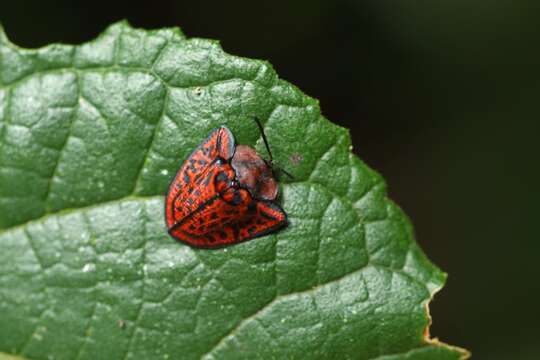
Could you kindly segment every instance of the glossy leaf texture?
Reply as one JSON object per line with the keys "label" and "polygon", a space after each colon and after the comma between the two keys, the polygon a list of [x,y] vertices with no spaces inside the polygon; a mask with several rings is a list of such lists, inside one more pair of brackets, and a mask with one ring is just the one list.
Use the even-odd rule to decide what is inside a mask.
{"label": "glossy leaf texture", "polygon": [[[31,359],[125,359],[342,358],[392,360],[401,359],[461,359],[466,352],[426,338],[425,334],[430,321],[426,306],[435,292],[442,288],[446,275],[434,266],[417,246],[409,220],[386,195],[385,181],[352,153],[349,132],[323,118],[317,102],[277,76],[269,63],[227,55],[215,41],[186,38],[177,28],[149,31],[133,29],[126,23],[117,23],[93,41],[77,46],[55,44],[35,50],[22,49],[9,42],[2,31],[0,37],[0,353]],[[283,231],[232,247],[212,251],[189,248],[168,236],[163,219],[164,196],[171,178],[187,156],[214,129],[223,124],[231,129],[238,143],[255,146],[262,155],[266,152],[252,115],[262,120],[277,163],[295,175],[295,181],[282,177],[280,202],[289,216],[290,225]]]}

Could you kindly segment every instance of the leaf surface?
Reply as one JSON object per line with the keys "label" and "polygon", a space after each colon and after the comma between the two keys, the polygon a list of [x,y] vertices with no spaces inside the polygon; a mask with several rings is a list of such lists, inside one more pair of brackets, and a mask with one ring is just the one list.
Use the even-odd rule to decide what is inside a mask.
{"label": "leaf surface", "polygon": [[[93,41],[77,46],[55,44],[35,50],[17,48],[0,31],[0,352],[35,359],[113,359],[178,358],[191,359],[262,358],[343,358],[388,360],[433,358],[460,359],[464,352],[440,343],[428,342],[424,333],[430,321],[426,304],[445,281],[445,274],[431,264],[416,244],[411,225],[400,209],[387,198],[384,180],[350,152],[351,142],[348,132],[322,117],[317,102],[279,78],[268,63],[227,55],[215,41],[185,38],[178,29],[143,31],[118,22]],[[277,163],[295,175],[295,181],[282,179],[280,200],[291,221],[287,229],[253,241],[215,251],[191,249],[167,236],[163,218],[164,194],[179,165],[213,128],[226,124],[240,143],[254,146],[264,155],[264,147],[252,115],[262,118]]]}

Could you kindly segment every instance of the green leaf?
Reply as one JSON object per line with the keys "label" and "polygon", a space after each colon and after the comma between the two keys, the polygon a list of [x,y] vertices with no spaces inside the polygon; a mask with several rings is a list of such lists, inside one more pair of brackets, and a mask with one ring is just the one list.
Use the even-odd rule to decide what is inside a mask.
{"label": "green leaf", "polygon": [[[417,245],[408,218],[387,198],[384,180],[352,154],[349,133],[321,116],[318,103],[278,77],[269,63],[227,55],[214,40],[186,39],[178,29],[147,31],[132,29],[127,23],[116,23],[95,40],[79,46],[56,44],[34,50],[18,49],[0,31],[0,352],[35,359],[118,359],[181,358],[185,359],[278,358],[432,359],[458,359],[466,355],[462,350],[428,340],[425,334],[430,321],[427,305],[434,293],[442,287],[446,275],[429,262]],[[282,179],[281,202],[291,221],[287,230],[218,251],[195,250],[168,237],[163,220],[164,195],[170,180],[188,154],[216,127],[225,123],[233,132],[238,143],[253,145],[263,154],[265,149],[251,114],[262,119],[277,162],[296,176],[294,181]]]}

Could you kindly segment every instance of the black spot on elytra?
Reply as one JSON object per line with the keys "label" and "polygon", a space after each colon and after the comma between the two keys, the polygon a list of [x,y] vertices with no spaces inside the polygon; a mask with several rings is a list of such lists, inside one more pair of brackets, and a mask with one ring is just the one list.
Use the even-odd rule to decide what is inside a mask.
{"label": "black spot on elytra", "polygon": [[188,198],[187,201],[189,205],[193,205],[194,202],[192,198]]}
{"label": "black spot on elytra", "polygon": [[248,204],[248,212],[252,212],[250,213],[256,212],[257,207],[255,201],[253,201]]}
{"label": "black spot on elytra", "polygon": [[235,191],[231,202],[233,205],[237,205],[241,203],[242,202],[242,198],[239,191]]}
{"label": "black spot on elytra", "polygon": [[198,197],[199,195],[200,197],[201,193],[199,190],[195,190],[194,193],[194,195]]}
{"label": "black spot on elytra", "polygon": [[221,238],[222,239],[226,239],[227,237],[227,235],[225,231],[221,230],[220,229],[219,235]]}
{"label": "black spot on elytra", "polygon": [[221,141],[221,136],[218,136],[216,143],[216,147],[217,151],[221,152],[222,147],[221,144],[222,146]]}
{"label": "black spot on elytra", "polygon": [[260,211],[260,214],[261,216],[270,220],[276,220],[275,217],[274,217],[270,214],[264,211]]}
{"label": "black spot on elytra", "polygon": [[213,174],[211,173],[209,173],[204,180],[203,186],[204,185],[205,187],[209,186]]}
{"label": "black spot on elytra", "polygon": [[249,227],[247,230],[250,235],[252,235],[257,232],[258,228],[257,230],[257,227],[251,226],[253,227]]}
{"label": "black spot on elytra", "polygon": [[188,172],[184,173],[184,175],[183,180],[186,185],[190,183],[191,182],[191,178],[190,177],[187,173]]}
{"label": "black spot on elytra", "polygon": [[206,235],[207,240],[212,243],[216,241],[214,237],[213,236],[208,234],[209,235]]}
{"label": "black spot on elytra", "polygon": [[191,231],[195,230],[195,227],[192,223],[189,227],[189,230],[193,230]]}
{"label": "black spot on elytra", "polygon": [[225,182],[229,179],[228,178],[225,172],[219,172],[215,178],[216,182]]}
{"label": "black spot on elytra", "polygon": [[219,215],[215,212],[214,212],[210,214],[210,219],[214,220],[218,219]]}
{"label": "black spot on elytra", "polygon": [[203,159],[199,159],[198,162],[198,164],[203,165],[203,166],[207,164],[207,161]]}
{"label": "black spot on elytra", "polygon": [[234,234],[234,239],[238,239],[239,237],[239,229],[237,224],[233,224],[235,225],[232,225],[232,229]]}

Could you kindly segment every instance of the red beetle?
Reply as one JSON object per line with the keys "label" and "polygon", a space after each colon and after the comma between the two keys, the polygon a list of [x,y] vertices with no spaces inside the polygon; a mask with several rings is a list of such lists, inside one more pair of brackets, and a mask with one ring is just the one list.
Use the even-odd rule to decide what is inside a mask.
{"label": "red beetle", "polygon": [[278,185],[275,179],[271,153],[261,123],[256,119],[270,157],[269,162],[261,158],[253,148],[245,145],[235,146],[234,138],[230,130],[224,126],[214,130],[202,144],[186,159],[170,185],[166,200],[165,218],[169,234],[179,240],[194,247],[205,248],[216,248],[235,244],[273,232],[287,225],[287,217],[285,212],[275,201],[278,194]]}

